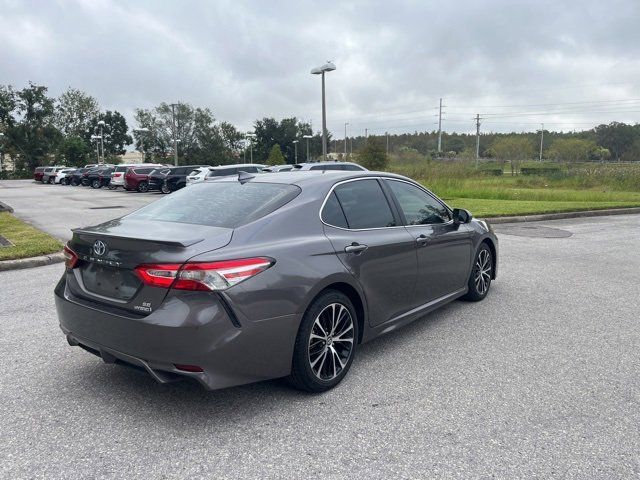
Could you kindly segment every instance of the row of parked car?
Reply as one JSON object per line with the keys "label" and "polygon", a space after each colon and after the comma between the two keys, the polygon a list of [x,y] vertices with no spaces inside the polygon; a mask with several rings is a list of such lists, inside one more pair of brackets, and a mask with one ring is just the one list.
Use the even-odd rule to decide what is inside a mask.
{"label": "row of parked car", "polygon": [[258,164],[241,164],[218,166],[199,165],[179,166],[169,166],[161,164],[131,164],[123,165],[91,164],[81,168],[73,168],[62,166],[36,167],[33,180],[44,183],[77,186],[89,186],[95,189],[106,187],[110,189],[117,189],[121,187],[128,191],[136,191],[140,192],[157,191],[167,194],[182,188],[190,184],[201,182],[211,178],[234,175],[240,172],[253,173],[263,173],[306,170],[367,170],[363,167],[351,162],[318,162],[292,165],[269,166]]}

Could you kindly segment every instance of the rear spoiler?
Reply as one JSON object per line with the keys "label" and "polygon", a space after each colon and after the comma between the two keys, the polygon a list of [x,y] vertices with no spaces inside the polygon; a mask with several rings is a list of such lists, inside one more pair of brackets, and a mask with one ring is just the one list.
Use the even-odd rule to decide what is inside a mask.
{"label": "rear spoiler", "polygon": [[114,238],[147,242],[185,248],[200,242],[204,240],[204,238],[197,238],[178,240],[162,238],[147,237],[141,236],[121,235],[98,232],[91,230],[86,230],[79,228],[70,230],[75,234],[80,235],[88,235],[92,237],[101,237]]}

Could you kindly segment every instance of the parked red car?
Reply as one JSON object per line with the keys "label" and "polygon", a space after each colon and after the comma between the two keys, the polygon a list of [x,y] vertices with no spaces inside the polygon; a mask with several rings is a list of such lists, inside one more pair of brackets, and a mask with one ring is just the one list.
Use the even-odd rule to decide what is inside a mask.
{"label": "parked red car", "polygon": [[136,190],[139,192],[147,192],[149,188],[148,179],[149,173],[157,167],[132,167],[126,170],[124,177],[124,186],[125,190],[130,191]]}
{"label": "parked red car", "polygon": [[46,167],[36,167],[34,171],[34,180],[37,182],[42,182],[44,171]]}

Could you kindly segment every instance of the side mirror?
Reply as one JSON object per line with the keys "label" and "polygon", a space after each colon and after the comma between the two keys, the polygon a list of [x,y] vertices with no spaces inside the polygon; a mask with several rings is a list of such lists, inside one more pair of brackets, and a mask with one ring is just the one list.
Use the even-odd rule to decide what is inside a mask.
{"label": "side mirror", "polygon": [[452,214],[454,224],[465,224],[470,222],[473,217],[471,213],[464,209],[454,208]]}

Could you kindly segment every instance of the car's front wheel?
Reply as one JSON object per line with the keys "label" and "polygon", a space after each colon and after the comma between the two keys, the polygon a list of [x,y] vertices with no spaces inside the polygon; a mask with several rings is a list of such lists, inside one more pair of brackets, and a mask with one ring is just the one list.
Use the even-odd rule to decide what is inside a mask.
{"label": "car's front wheel", "polygon": [[468,283],[468,292],[463,298],[470,301],[479,301],[485,298],[488,293],[491,284],[491,280],[493,275],[494,261],[492,253],[487,244],[483,243],[477,251],[472,270]]}
{"label": "car's front wheel", "polygon": [[163,183],[161,187],[161,191],[163,194],[167,194],[171,193],[171,190],[167,183]]}
{"label": "car's front wheel", "polygon": [[101,184],[100,180],[96,180],[98,179],[94,180],[93,180],[91,184],[92,188],[97,189],[101,188]]}
{"label": "car's front wheel", "polygon": [[148,183],[143,181],[139,183],[137,188],[138,192],[144,193],[148,191]]}
{"label": "car's front wheel", "polygon": [[347,296],[337,290],[328,290],[314,300],[308,308],[303,317],[296,339],[292,365],[292,370],[289,380],[296,388],[310,392],[320,392],[328,390],[337,385],[346,375],[354,358],[358,337],[358,323],[354,307]]}

